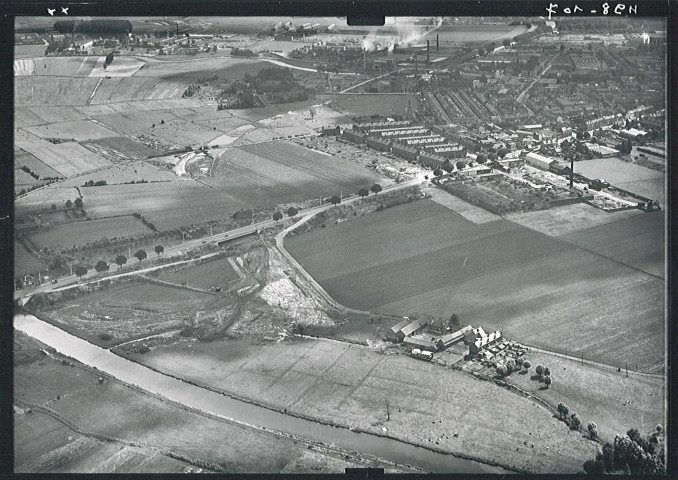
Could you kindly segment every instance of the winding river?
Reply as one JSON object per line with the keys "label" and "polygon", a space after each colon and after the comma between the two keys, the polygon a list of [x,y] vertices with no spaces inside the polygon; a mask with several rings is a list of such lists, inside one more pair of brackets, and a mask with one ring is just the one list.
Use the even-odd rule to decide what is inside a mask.
{"label": "winding river", "polygon": [[186,406],[239,422],[293,435],[315,442],[321,442],[347,450],[372,455],[395,463],[414,466],[436,473],[504,473],[503,469],[433,451],[393,439],[364,433],[355,432],[345,428],[335,427],[288,415],[235,399],[182,381],[162,374],[114,354],[107,350],[89,343],[31,315],[17,314],[14,318],[14,327],[23,332],[54,348],[61,353],[108,374],[122,381]]}

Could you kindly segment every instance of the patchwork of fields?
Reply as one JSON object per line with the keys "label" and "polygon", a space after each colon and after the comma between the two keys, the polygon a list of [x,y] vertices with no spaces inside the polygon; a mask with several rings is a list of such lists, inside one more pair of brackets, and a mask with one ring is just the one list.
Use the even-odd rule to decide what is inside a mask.
{"label": "patchwork of fields", "polygon": [[[618,242],[595,244],[592,239],[606,233],[594,231],[565,243],[504,220],[475,225],[432,201],[420,201],[287,239],[287,247],[298,260],[337,301],[349,307],[404,315],[422,313],[446,317],[456,312],[464,322],[499,330],[518,341],[552,350],[574,353],[609,363],[632,362],[647,366],[663,360],[664,318],[663,312],[664,284],[662,280],[621,263],[624,250],[632,243]],[[654,239],[647,250],[638,248],[633,263],[657,269],[659,240]],[[636,232],[648,231],[643,223],[625,225],[622,221],[611,235],[619,236],[630,227]],[[583,250],[573,245],[576,239],[591,251]],[[644,221],[654,224],[661,220],[649,218]],[[616,261],[597,255],[597,250]]]}
{"label": "patchwork of fields", "polygon": [[91,152],[75,142],[67,142],[54,144],[22,130],[15,131],[15,146],[33,155],[58,172],[62,176],[68,177],[77,174],[110,166],[110,162],[104,158]]}

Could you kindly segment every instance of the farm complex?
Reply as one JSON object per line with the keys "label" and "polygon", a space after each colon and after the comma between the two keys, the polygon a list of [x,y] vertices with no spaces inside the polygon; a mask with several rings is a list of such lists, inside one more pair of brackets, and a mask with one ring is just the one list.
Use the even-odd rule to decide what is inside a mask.
{"label": "farm complex", "polygon": [[665,25],[661,20],[612,17],[547,20],[543,17],[397,17],[380,27],[350,26],[341,18],[190,18],[16,18],[14,73],[14,470],[18,473],[340,473],[361,467],[392,473],[666,474],[666,264]]}

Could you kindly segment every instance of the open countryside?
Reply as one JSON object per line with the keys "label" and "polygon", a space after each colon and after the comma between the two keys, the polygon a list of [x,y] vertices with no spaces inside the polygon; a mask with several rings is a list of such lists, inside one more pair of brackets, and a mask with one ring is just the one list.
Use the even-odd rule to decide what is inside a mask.
{"label": "open countryside", "polygon": [[383,27],[351,27],[341,17],[247,18],[175,17],[61,18],[16,17],[14,87],[14,471],[18,473],[344,473],[347,468],[370,467],[389,473],[666,474],[666,280],[665,117],[666,25],[660,18],[388,17]]}

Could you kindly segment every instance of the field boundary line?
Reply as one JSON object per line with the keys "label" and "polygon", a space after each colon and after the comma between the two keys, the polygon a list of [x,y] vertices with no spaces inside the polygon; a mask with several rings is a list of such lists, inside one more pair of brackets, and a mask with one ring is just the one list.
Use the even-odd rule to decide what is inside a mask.
{"label": "field boundary line", "polygon": [[629,265],[619,260],[607,256],[603,254],[575,244],[563,239],[559,237],[553,237],[527,227],[522,226],[519,224],[508,219],[504,219],[523,228],[527,228],[542,236],[549,238],[549,239],[569,245],[577,249],[588,252],[599,257],[604,258],[623,266],[659,280],[665,282],[664,278],[646,271],[640,268]]}
{"label": "field boundary line", "polygon": [[[605,363],[587,359],[570,355],[560,353],[543,349],[525,344],[521,342],[522,345],[526,347],[531,351],[563,358],[601,368],[613,370],[620,368],[620,367]],[[638,371],[630,371],[629,374],[631,374],[661,379],[666,379],[665,375],[663,374],[650,373]]]}

